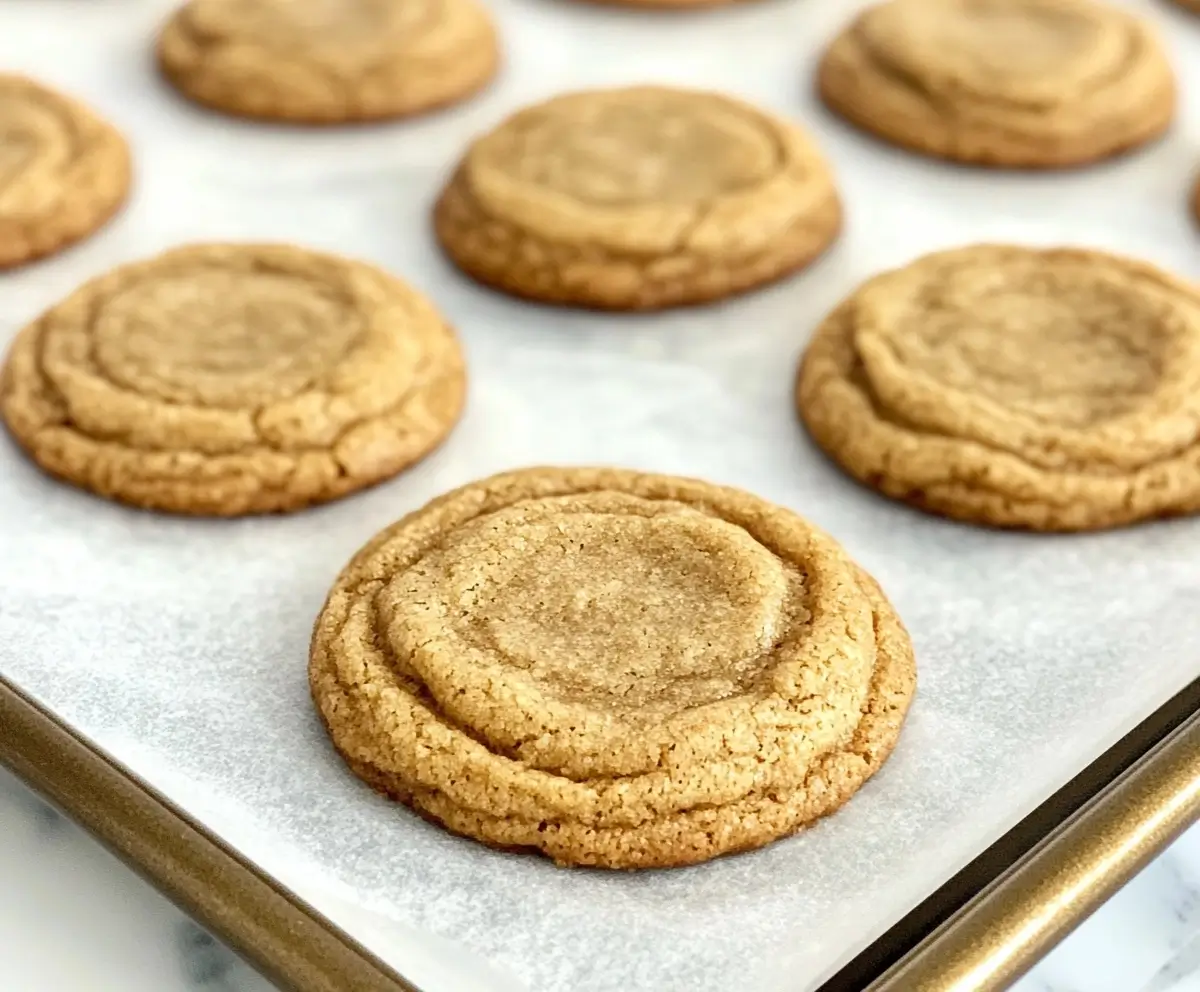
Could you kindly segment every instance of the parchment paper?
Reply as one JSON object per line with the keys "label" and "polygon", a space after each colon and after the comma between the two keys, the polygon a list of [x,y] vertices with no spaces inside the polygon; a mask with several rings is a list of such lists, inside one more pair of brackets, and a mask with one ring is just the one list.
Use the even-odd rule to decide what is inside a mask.
{"label": "parchment paper", "polygon": [[[132,512],[47,480],[0,440],[0,670],[429,992],[810,989],[1200,671],[1200,520],[1153,525],[1098,536],[1038,537],[977,531],[894,506],[854,486],[817,454],[796,424],[789,395],[795,360],[816,321],[863,278],[928,250],[987,239],[1104,246],[1200,275],[1200,238],[1187,217],[1186,191],[1200,162],[1195,93],[1200,91],[1200,19],[1148,2],[1136,6],[1163,23],[1187,95],[1173,136],[1147,152],[1089,171],[1044,176],[991,173],[946,167],[875,144],[822,113],[809,92],[815,53],[860,4],[830,0],[772,0],[704,13],[653,14],[551,0],[493,0],[509,61],[501,81],[480,100],[409,124],[308,132],[229,120],[188,107],[155,78],[149,54],[153,29],[170,5],[154,0],[5,0],[0,7],[0,65],[32,72],[93,102],[132,138],[138,174],[133,202],[113,226],[67,255],[0,276],[0,342],[91,274],[189,239],[281,239],[376,260],[429,292],[461,330],[473,375],[468,414],[447,445],[425,464],[370,493],[287,518],[205,523]],[[794,507],[831,531],[883,583],[913,634],[920,663],[920,694],[893,760],[841,813],[793,840],[693,869],[623,875],[558,869],[535,857],[497,854],[426,824],[360,786],[332,753],[309,705],[305,669],[310,624],[340,566],[378,528],[445,489],[502,468],[549,462],[623,464],[734,483]],[[656,80],[724,89],[808,123],[835,163],[848,209],[848,227],[832,254],[797,279],[724,305],[651,317],[607,316],[528,306],[470,285],[437,256],[428,230],[429,203],[466,140],[521,104],[577,86]]]}

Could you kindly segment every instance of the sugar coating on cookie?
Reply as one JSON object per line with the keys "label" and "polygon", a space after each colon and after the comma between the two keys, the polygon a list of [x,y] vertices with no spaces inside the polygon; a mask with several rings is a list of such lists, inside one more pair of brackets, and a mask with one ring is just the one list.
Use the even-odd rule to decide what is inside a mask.
{"label": "sugar coating on cookie", "polygon": [[129,151],[119,132],[82,104],[23,76],[0,74],[0,269],[15,266],[46,255],[90,235],[114,215],[129,193],[131,170]]}
{"label": "sugar coating on cookie", "polygon": [[1150,27],[1129,13],[1093,0],[891,0],[863,11],[831,44],[818,67],[818,88],[826,104],[849,121],[891,142],[929,155],[981,165],[1039,168],[1066,167],[1099,160],[1146,143],[1166,131],[1175,111],[1176,87],[1165,52]]}
{"label": "sugar coating on cookie", "polygon": [[156,45],[159,64],[166,78],[186,96],[209,107],[240,116],[314,124],[347,122],[407,116],[459,101],[480,90],[495,74],[499,61],[498,40],[490,16],[478,0],[189,0],[165,24]]}
{"label": "sugar coating on cookie", "polygon": [[797,381],[798,412],[816,442],[856,478],[894,498],[952,517],[1000,526],[1044,530],[1088,530],[1200,510],[1200,296],[1194,287],[1144,264],[1092,251],[981,245],[933,254],[867,281],[820,325],[802,358]]}
{"label": "sugar coating on cookie", "polygon": [[790,511],[743,492],[692,480],[610,469],[536,468],[495,476],[448,493],[378,534],[342,571],[315,625],[310,658],[312,696],[337,749],[364,781],[457,832],[497,846],[539,850],[561,863],[621,868],[682,865],[766,844],[839,807],[878,769],[894,745],[916,683],[910,639],[878,587],[833,540]]}
{"label": "sugar coating on cookie", "polygon": [[471,277],[516,295],[550,302],[616,309],[650,309],[713,300],[774,280],[807,265],[829,245],[840,227],[841,210],[830,169],[804,130],[732,98],[707,92],[643,86],[567,94],[520,111],[471,145],[434,209],[436,233],[449,256]]}
{"label": "sugar coating on cookie", "polygon": [[191,245],[121,268],[88,282],[17,335],[0,377],[0,413],[15,440],[49,473],[103,496],[134,505],[179,513],[227,516],[292,510],[335,498],[392,476],[420,458],[442,441],[461,414],[465,389],[464,363],[456,337],[429,301],[399,280],[366,264],[287,245]]}

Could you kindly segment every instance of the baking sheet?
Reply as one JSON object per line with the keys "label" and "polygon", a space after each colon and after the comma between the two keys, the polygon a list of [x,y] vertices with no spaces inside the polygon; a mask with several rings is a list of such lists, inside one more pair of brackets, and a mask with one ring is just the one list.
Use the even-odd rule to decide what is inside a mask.
{"label": "baking sheet", "polygon": [[[428,291],[462,332],[473,378],[467,415],[446,446],[418,468],[362,496],[291,517],[223,522],[182,520],[130,511],[46,480],[0,440],[0,671],[428,992],[811,989],[1200,671],[1200,519],[1081,537],[1041,537],[976,530],[908,511],[857,488],[820,457],[795,423],[790,394],[794,363],[814,323],[863,278],[929,250],[980,240],[1096,245],[1144,257],[1190,277],[1200,275],[1200,243],[1184,204],[1200,155],[1200,130],[1192,120],[1200,87],[1200,20],[1149,2],[1131,4],[1162,23],[1186,92],[1177,128],[1151,151],[1085,172],[1046,176],[995,174],[944,167],[873,143],[820,112],[808,87],[818,48],[862,3],[778,0],[695,14],[620,11],[556,0],[492,0],[509,60],[500,82],[479,100],[409,124],[313,132],[231,121],[185,105],[156,80],[148,51],[153,29],[171,4],[157,0],[6,0],[0,8],[0,67],[26,70],[89,99],[132,138],[138,176],[131,207],[103,234],[61,257],[0,277],[0,342],[88,276],[187,239],[281,239],[375,260]],[[499,469],[549,462],[622,464],[734,483],[795,508],[831,531],[884,585],[913,634],[920,666],[920,693],[894,758],[843,812],[790,841],[692,869],[624,875],[561,869],[534,857],[499,854],[441,832],[358,785],[331,751],[309,704],[305,668],[310,625],[337,570],[374,531],[443,490]],[[436,254],[428,228],[430,201],[467,139],[518,106],[568,88],[644,80],[721,88],[808,123],[834,162],[849,212],[846,233],[820,264],[786,283],[724,305],[645,318],[581,313],[523,305],[467,283]]]}

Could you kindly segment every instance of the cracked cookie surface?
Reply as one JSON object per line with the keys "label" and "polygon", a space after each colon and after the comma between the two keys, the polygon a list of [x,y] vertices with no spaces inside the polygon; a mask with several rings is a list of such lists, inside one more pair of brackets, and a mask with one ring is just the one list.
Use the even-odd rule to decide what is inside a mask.
{"label": "cracked cookie surface", "polygon": [[477,0],[190,0],[165,24],[156,45],[159,64],[168,81],[192,100],[230,114],[300,123],[336,123],[408,116],[460,101],[481,89],[495,74],[499,61],[498,40],[489,14]]}
{"label": "cracked cookie surface", "polygon": [[515,295],[549,302],[613,309],[652,309],[718,299],[777,279],[807,265],[829,245],[841,226],[841,206],[828,165],[809,137],[798,127],[731,98],[706,92],[645,86],[567,94],[520,111],[471,145],[434,208],[437,237],[452,260],[473,278]]}
{"label": "cracked cookie surface", "polygon": [[293,510],[335,498],[393,476],[440,444],[458,418],[465,398],[465,371],[457,338],[429,302],[405,284],[371,265],[286,245],[190,245],[113,271],[85,284],[17,335],[0,376],[0,412],[14,438],[42,468],[59,478],[118,501],[163,511],[224,516]]}
{"label": "cracked cookie surface", "polygon": [[1167,130],[1176,108],[1176,87],[1166,55],[1151,29],[1131,14],[1092,0],[891,0],[862,12],[828,48],[818,68],[818,88],[826,105],[852,123],[892,143],[933,156],[981,165],[1039,168],[1067,167],[1096,161],[1149,142]]}
{"label": "cracked cookie surface", "polygon": [[109,220],[127,198],[131,176],[130,156],[124,139],[114,128],[83,105],[26,77],[0,73],[0,270],[42,257],[87,237]]}
{"label": "cracked cookie surface", "polygon": [[820,325],[801,360],[795,392],[800,415],[816,442],[852,475],[885,494],[951,517],[1001,526],[1045,530],[1090,530],[1200,510],[1200,297],[1195,287],[1142,263],[1092,251],[980,245],[930,255],[867,281]]}
{"label": "cracked cookie surface", "polygon": [[536,468],[497,475],[446,494],[375,536],[341,573],[314,627],[309,674],[314,701],[336,747],[353,770],[370,785],[457,832],[494,845],[538,850],[562,863],[627,868],[688,864],[768,843],[839,807],[880,766],[894,745],[916,684],[910,639],[878,587],[833,540],[791,512],[746,493],[693,480],[610,469]]}

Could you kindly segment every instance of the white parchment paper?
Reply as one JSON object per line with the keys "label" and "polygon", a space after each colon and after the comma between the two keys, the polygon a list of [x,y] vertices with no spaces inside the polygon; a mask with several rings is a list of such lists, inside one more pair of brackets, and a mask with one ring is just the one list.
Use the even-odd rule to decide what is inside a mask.
{"label": "white parchment paper", "polygon": [[[170,5],[156,0],[4,0],[0,5],[0,67],[27,70],[92,102],[129,134],[137,161],[132,205],[104,233],[62,256],[0,277],[0,342],[88,276],[186,240],[276,238],[372,259],[427,290],[462,331],[473,377],[467,415],[446,446],[422,466],[368,493],[290,518],[197,522],[130,511],[47,480],[0,440],[0,670],[429,992],[592,992],[810,989],[1200,671],[1200,520],[1160,524],[1095,536],[1039,537],[973,530],[892,505],[853,485],[819,456],[795,423],[790,394],[794,363],[816,321],[863,278],[929,250],[985,239],[1104,246],[1200,276],[1200,242],[1184,203],[1200,158],[1200,19],[1148,1],[1135,6],[1162,23],[1186,92],[1177,128],[1151,150],[1093,170],[1055,175],[985,173],[940,165],[875,144],[822,113],[809,92],[816,52],[861,3],[832,0],[771,0],[703,13],[653,14],[551,0],[493,0],[509,62],[498,84],[477,101],[409,124],[310,132],[229,120],[185,105],[156,79],[149,54],[153,30]],[[561,870],[535,857],[498,854],[424,823],[358,784],[331,751],[309,705],[305,669],[310,624],[340,566],[377,529],[443,490],[502,468],[552,462],[620,464],[735,483],[795,508],[830,530],[884,584],[913,635],[920,663],[920,694],[893,760],[842,812],[802,835],[760,851],[685,870],[624,875]],[[566,88],[656,80],[724,89],[809,124],[833,159],[849,211],[845,236],[819,265],[782,285],[719,306],[652,317],[607,316],[529,306],[468,284],[436,254],[428,229],[430,201],[467,139],[518,106]]]}

